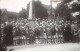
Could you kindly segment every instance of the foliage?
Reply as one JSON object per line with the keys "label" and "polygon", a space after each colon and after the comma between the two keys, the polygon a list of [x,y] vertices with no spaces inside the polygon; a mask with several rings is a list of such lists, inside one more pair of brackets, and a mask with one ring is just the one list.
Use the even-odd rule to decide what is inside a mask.
{"label": "foliage", "polygon": [[28,18],[28,14],[26,9],[23,9],[19,12],[18,17],[19,18],[27,19]]}
{"label": "foliage", "polygon": [[73,0],[63,0],[61,1],[65,4],[71,2]]}
{"label": "foliage", "polygon": [[75,16],[74,15],[75,19],[73,20],[77,20],[78,24],[80,24],[80,2],[79,4],[80,1],[76,2],[72,4],[71,5],[72,9],[71,7],[71,11],[72,13],[79,12],[79,14]]}
{"label": "foliage", "polygon": [[70,13],[71,11],[67,4],[71,1],[65,0],[63,0],[57,7],[55,11],[56,18],[58,16],[62,18],[63,18],[68,21],[71,20],[71,16],[72,17]]}
{"label": "foliage", "polygon": [[72,9],[71,7],[72,11],[73,12],[80,11],[80,4],[76,3],[74,3],[71,5]]}

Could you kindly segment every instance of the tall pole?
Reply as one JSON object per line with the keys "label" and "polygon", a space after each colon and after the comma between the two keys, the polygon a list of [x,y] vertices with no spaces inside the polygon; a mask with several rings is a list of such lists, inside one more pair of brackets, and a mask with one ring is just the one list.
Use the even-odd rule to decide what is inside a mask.
{"label": "tall pole", "polygon": [[[50,14],[51,16],[50,21],[52,18],[52,0],[50,0],[51,6],[51,13]],[[52,42],[52,34],[51,36],[51,44]]]}
{"label": "tall pole", "polygon": [[51,14],[50,12],[51,15],[51,19],[52,17],[52,0],[50,0],[51,6]]}
{"label": "tall pole", "polygon": [[35,2],[34,4],[35,0],[33,0],[33,10],[34,18],[36,18],[35,15]]}
{"label": "tall pole", "polygon": [[1,43],[1,9],[0,11],[0,45]]}

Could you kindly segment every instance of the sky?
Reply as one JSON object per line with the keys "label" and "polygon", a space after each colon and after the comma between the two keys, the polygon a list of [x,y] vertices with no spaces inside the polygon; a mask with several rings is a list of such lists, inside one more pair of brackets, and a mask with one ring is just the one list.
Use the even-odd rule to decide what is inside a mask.
{"label": "sky", "polygon": [[[22,8],[26,8],[25,9],[27,8],[27,4],[32,0],[0,0],[0,9],[7,9],[9,11],[18,12],[22,10]],[[42,3],[46,5],[50,5],[50,0],[40,0]],[[53,3],[53,8],[57,8],[56,7],[59,2],[53,2],[52,5]]]}

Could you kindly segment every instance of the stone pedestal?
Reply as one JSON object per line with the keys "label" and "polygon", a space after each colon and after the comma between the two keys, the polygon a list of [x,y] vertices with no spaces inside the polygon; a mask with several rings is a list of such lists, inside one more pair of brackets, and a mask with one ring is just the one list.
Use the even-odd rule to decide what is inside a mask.
{"label": "stone pedestal", "polygon": [[35,24],[35,20],[29,20],[29,26],[32,30],[33,29],[36,27]]}

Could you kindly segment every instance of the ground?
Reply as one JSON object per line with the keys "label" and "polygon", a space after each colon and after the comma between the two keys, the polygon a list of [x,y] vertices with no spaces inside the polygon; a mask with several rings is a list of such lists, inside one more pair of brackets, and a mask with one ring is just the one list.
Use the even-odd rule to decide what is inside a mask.
{"label": "ground", "polygon": [[14,49],[14,51],[80,51],[80,43],[63,43],[59,44],[35,44],[23,45],[14,46],[10,46],[9,45],[8,50],[10,49]]}

